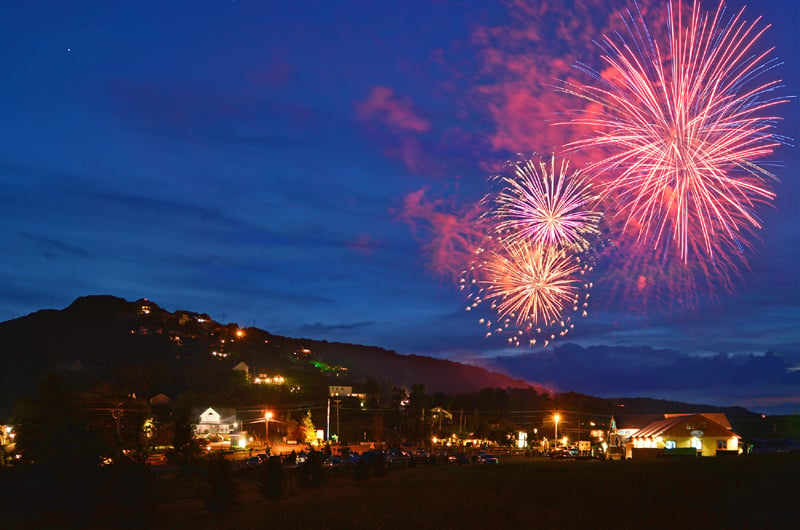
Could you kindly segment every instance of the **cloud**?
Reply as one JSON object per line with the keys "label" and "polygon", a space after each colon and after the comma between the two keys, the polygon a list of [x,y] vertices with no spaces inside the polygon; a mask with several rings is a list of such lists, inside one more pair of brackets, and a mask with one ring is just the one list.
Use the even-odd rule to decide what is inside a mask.
{"label": "cloud", "polygon": [[772,351],[762,354],[731,355],[724,353],[707,356],[696,356],[669,349],[656,349],[648,347],[598,346],[582,347],[575,344],[567,343],[546,351],[515,356],[498,356],[491,359],[473,361],[488,368],[526,379],[551,381],[560,391],[574,391],[606,397],[639,396],[657,397],[679,401],[700,400],[718,405],[753,405],[775,407],[792,403],[800,399],[800,373],[793,369],[800,361],[800,350]]}
{"label": "cloud", "polygon": [[330,324],[317,323],[304,325],[299,328],[301,333],[312,333],[316,336],[329,336],[332,334],[337,335],[343,332],[348,332],[358,330],[374,326],[379,323],[376,321],[361,321],[361,322]]}
{"label": "cloud", "polygon": [[406,195],[402,208],[397,217],[408,224],[414,234],[418,236],[423,242],[425,253],[429,257],[431,269],[440,276],[453,279],[458,277],[459,273],[469,262],[476,248],[483,239],[484,233],[481,229],[479,205],[475,204],[464,207],[455,208],[454,203],[439,199],[431,199],[427,197],[428,189],[424,188]]}
{"label": "cloud", "polygon": [[[564,0],[537,2],[526,0],[511,0],[508,4],[508,16],[502,25],[476,27],[472,34],[472,42],[478,49],[478,80],[473,89],[471,106],[476,111],[488,116],[493,128],[489,133],[489,146],[498,154],[534,151],[543,154],[562,152],[564,145],[591,131],[568,124],[569,112],[583,106],[582,102],[557,88],[583,74],[575,67],[578,63],[593,65],[601,64],[595,40],[624,27],[619,12],[608,8],[608,3],[602,0],[575,2]],[[569,153],[571,162],[582,165],[596,155],[585,151]],[[646,15],[649,5],[656,2],[641,0],[637,4]]]}
{"label": "cloud", "polygon": [[419,133],[424,133],[430,130],[431,126],[428,120],[424,119],[415,112],[410,99],[398,97],[391,88],[383,87],[373,87],[366,100],[355,104],[356,112],[359,119],[365,122],[378,123],[386,126],[395,131]]}
{"label": "cloud", "polygon": [[369,255],[373,253],[377,245],[368,233],[359,233],[354,240],[347,242],[347,247],[359,253],[365,255]]}
{"label": "cloud", "polygon": [[25,231],[21,231],[17,233],[22,238],[30,240],[38,244],[44,250],[47,255],[51,255],[54,253],[65,254],[82,258],[90,258],[90,253],[84,248],[69,244],[63,241],[54,239],[46,236],[32,234]]}
{"label": "cloud", "polygon": [[106,90],[110,94],[111,112],[131,126],[152,135],[183,140],[214,149],[235,147],[254,148],[254,143],[282,148],[288,143],[314,145],[313,135],[323,136],[331,129],[341,130],[345,119],[324,112],[312,107],[268,98],[262,82],[249,84],[246,88],[223,89],[195,84],[191,85],[166,86],[152,82],[136,82],[123,79],[118,79],[108,83]]}
{"label": "cloud", "polygon": [[260,69],[254,70],[249,73],[248,78],[254,82],[263,84],[269,87],[278,87],[288,84],[296,74],[297,68],[295,65],[285,59],[283,55],[274,51],[269,59]]}
{"label": "cloud", "polygon": [[357,119],[368,127],[374,139],[383,145],[383,151],[387,156],[402,161],[407,168],[415,173],[434,172],[433,165],[421,136],[431,131],[431,125],[429,121],[418,114],[409,98],[396,95],[393,89],[386,87],[373,87],[365,100],[354,104]]}

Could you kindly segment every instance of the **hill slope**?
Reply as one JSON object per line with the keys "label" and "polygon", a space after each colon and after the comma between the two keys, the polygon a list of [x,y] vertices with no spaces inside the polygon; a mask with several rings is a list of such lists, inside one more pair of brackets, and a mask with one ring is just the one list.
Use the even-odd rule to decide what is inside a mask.
{"label": "hill slope", "polygon": [[403,355],[382,348],[276,336],[256,328],[241,329],[236,323],[224,324],[215,322],[207,315],[186,310],[168,311],[145,299],[130,302],[115,296],[83,296],[63,310],[42,310],[20,318],[0,323],[0,346],[5,363],[6,381],[0,392],[0,416],[7,416],[17,398],[34,392],[39,381],[50,371],[61,373],[79,388],[88,389],[104,383],[147,397],[160,392],[173,396],[185,391],[227,385],[235,365],[244,360],[252,374],[266,373],[287,375],[300,382],[305,393],[325,393],[327,384],[358,384],[370,378],[385,388],[423,384],[428,392],[465,393],[487,387],[508,388],[528,388],[527,382],[481,368],[450,361],[414,355]]}

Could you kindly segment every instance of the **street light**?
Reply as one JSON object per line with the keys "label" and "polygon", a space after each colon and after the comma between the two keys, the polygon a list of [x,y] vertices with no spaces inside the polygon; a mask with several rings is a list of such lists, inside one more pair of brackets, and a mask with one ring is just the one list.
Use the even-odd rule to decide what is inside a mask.
{"label": "street light", "polygon": [[555,431],[554,440],[556,441],[556,445],[558,442],[558,430],[557,432],[558,427],[558,423],[560,420],[560,416],[557,412],[553,417],[555,424]]}
{"label": "street light", "polygon": [[273,417],[273,413],[268,411],[267,413],[266,411],[264,416],[265,418],[266,436],[265,441],[265,449],[268,445],[269,433],[269,422],[272,417]]}

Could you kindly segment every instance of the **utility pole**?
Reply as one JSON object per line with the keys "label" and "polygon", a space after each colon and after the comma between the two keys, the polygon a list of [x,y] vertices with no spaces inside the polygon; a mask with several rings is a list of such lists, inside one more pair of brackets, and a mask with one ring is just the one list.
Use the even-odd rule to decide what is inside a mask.
{"label": "utility pole", "polygon": [[122,403],[118,403],[116,408],[112,409],[111,414],[115,421],[116,427],[116,433],[118,442],[121,444],[121,419],[123,414]]}
{"label": "utility pole", "polygon": [[340,434],[339,419],[339,414],[340,404],[341,400],[337,397],[336,401],[335,399],[336,405],[336,419],[337,437],[341,438]]}
{"label": "utility pole", "polygon": [[326,425],[326,433],[327,441],[330,441],[330,397],[328,397],[327,404]]}

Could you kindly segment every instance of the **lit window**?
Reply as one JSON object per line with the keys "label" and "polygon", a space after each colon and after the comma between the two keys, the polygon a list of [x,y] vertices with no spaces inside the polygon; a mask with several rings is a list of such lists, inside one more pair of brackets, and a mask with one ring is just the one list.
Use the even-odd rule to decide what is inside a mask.
{"label": "lit window", "polygon": [[702,451],[702,442],[700,439],[696,438],[692,438],[691,441],[691,447],[697,450]]}
{"label": "lit window", "polygon": [[669,440],[665,442],[665,445],[666,449],[673,449],[677,448],[677,442],[674,440]]}

